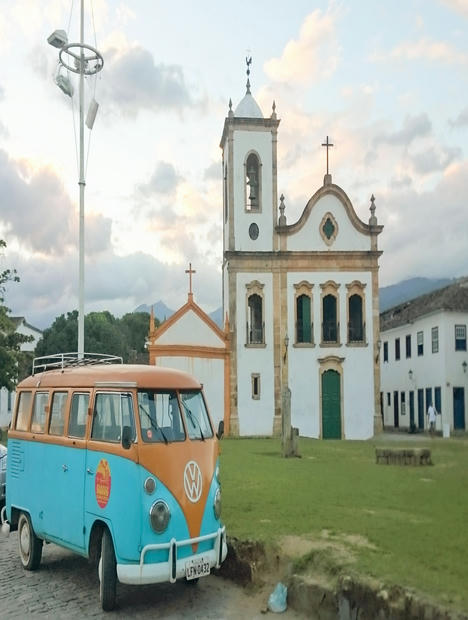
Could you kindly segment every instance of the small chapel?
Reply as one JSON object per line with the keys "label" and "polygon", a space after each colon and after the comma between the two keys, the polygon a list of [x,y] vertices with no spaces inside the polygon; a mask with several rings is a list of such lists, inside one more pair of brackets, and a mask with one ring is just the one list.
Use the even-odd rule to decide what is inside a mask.
{"label": "small chapel", "polygon": [[[223,394],[225,433],[234,436],[280,436],[282,427],[282,393],[289,389],[291,422],[301,436],[325,439],[368,439],[381,429],[379,371],[379,316],[378,277],[379,261],[378,236],[382,231],[375,214],[375,199],[371,195],[369,223],[361,221],[345,191],[333,182],[328,165],[328,151],[332,144],[326,139],[327,166],[322,185],[313,193],[297,222],[288,223],[284,195],[278,197],[277,178],[277,145],[279,124],[274,101],[270,117],[265,117],[251,93],[248,61],[246,94],[234,109],[230,100],[221,140],[223,175],[223,262],[222,266],[224,333],[219,329],[218,342],[223,342],[223,383],[220,371],[210,390]],[[187,344],[195,332],[187,329],[181,337]],[[194,309],[189,302],[179,312],[183,316]]]}

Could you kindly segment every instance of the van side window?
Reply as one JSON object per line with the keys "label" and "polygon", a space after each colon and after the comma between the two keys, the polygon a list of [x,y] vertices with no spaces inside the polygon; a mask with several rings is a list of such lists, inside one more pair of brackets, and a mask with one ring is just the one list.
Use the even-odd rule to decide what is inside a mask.
{"label": "van side window", "polygon": [[16,424],[16,430],[23,431],[27,431],[29,423],[29,416],[32,398],[32,393],[28,391],[29,392],[21,392],[19,393],[17,409]]}
{"label": "van side window", "polygon": [[68,431],[68,436],[72,437],[81,438],[85,437],[86,427],[86,419],[89,403],[89,393],[73,393],[72,398]]}
{"label": "van side window", "polygon": [[54,392],[52,397],[51,414],[49,430],[49,434],[56,435],[62,435],[64,430],[66,406],[68,394],[67,392]]}
{"label": "van side window", "polygon": [[135,439],[135,428],[133,410],[132,395],[129,393],[112,393],[99,393],[96,395],[93,419],[93,424],[91,438],[97,440],[117,442],[121,440],[123,426],[130,426],[132,433],[132,439]]}
{"label": "van side window", "polygon": [[31,424],[31,432],[38,433],[42,433],[44,432],[46,416],[47,411],[46,410],[48,404],[49,394],[48,392],[36,392],[34,400],[33,412]]}

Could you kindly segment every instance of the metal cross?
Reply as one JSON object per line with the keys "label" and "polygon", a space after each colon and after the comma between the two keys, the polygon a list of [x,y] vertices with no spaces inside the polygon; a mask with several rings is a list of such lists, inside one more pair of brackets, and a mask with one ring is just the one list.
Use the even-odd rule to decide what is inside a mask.
{"label": "metal cross", "polygon": [[189,264],[189,270],[185,270],[185,273],[189,274],[189,295],[192,295],[192,274],[196,273],[196,271],[194,270],[192,270],[192,266],[190,262]]}
{"label": "metal cross", "polygon": [[326,142],[321,144],[323,145],[322,146],[326,147],[327,151],[327,176],[329,173],[329,148],[334,146],[333,144],[329,142],[329,138],[330,137],[326,136]]}

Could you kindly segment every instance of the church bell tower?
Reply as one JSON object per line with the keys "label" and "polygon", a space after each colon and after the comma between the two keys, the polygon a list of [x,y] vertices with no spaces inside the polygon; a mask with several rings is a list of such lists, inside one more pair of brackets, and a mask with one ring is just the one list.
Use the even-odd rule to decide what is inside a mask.
{"label": "church bell tower", "polygon": [[[223,299],[224,315],[228,316],[231,329],[231,433],[236,434],[237,415],[240,375],[238,368],[250,347],[265,347],[264,320],[264,309],[265,295],[269,295],[271,287],[258,272],[262,258],[279,249],[278,236],[275,230],[277,223],[277,134],[279,122],[274,101],[270,118],[265,118],[258,104],[251,93],[250,76],[251,57],[247,57],[247,79],[245,95],[234,110],[230,99],[228,116],[225,120],[221,141],[223,173]],[[252,299],[256,299],[257,307],[252,307]],[[247,376],[242,382],[248,383]]]}

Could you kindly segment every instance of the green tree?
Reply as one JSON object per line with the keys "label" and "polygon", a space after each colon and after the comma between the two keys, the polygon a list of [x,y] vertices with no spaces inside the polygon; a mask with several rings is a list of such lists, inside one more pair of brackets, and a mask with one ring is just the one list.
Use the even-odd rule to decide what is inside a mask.
{"label": "green tree", "polygon": [[[32,340],[32,336],[26,336],[16,332],[16,326],[9,316],[10,309],[5,306],[5,295],[7,282],[20,282],[15,269],[5,269],[0,274],[0,387],[5,387],[10,391],[14,389],[18,379],[19,373],[23,363],[24,356],[21,351],[21,345]],[[7,247],[5,241],[0,239],[0,251]]]}
{"label": "green tree", "polygon": [[[121,331],[125,338],[127,348],[126,353],[126,359],[132,363],[148,363],[148,354],[145,345],[149,330],[149,314],[145,312],[126,313],[120,320]],[[156,328],[159,325],[159,320],[155,319]]]}
{"label": "green tree", "polygon": [[[86,352],[93,353],[103,353],[121,356],[124,362],[137,363],[148,363],[148,356],[145,345],[149,329],[149,313],[128,313],[120,319],[115,317],[107,311],[89,313],[84,319],[84,347]],[[41,339],[36,346],[36,355],[40,356],[58,353],[72,352],[77,350],[77,330],[78,314],[76,310],[56,318],[51,326],[44,331]]]}

